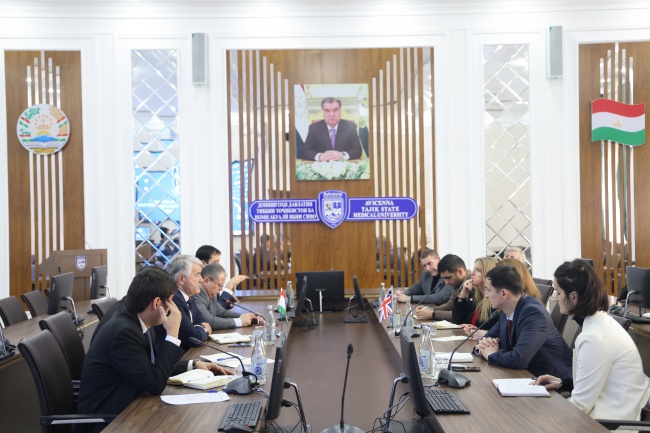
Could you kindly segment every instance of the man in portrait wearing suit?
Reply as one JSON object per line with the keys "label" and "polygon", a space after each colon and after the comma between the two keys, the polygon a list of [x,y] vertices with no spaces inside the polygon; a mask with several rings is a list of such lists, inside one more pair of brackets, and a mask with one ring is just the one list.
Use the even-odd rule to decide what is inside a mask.
{"label": "man in portrait wearing suit", "polygon": [[523,283],[516,269],[509,266],[498,266],[489,271],[485,277],[485,296],[495,310],[501,310],[499,320],[478,343],[476,350],[491,364],[513,369],[525,369],[537,376],[548,373],[557,377],[572,378],[572,352],[553,324],[550,314],[537,298],[523,295]]}
{"label": "man in portrait wearing suit", "polygon": [[[169,264],[167,269],[177,283],[178,289],[173,296],[173,300],[181,313],[182,318],[179,331],[179,338],[181,341],[181,347],[186,350],[197,345],[191,342],[189,338],[194,337],[203,342],[206,341],[212,330],[209,324],[197,308],[195,303],[192,298],[200,292],[201,282],[201,274],[202,264],[200,260],[193,256],[187,255],[177,255]],[[165,329],[161,326],[156,326],[156,332],[159,341],[165,339],[166,334]]]}
{"label": "man in portrait wearing suit", "polygon": [[[119,414],[143,392],[158,396],[162,393],[170,376],[193,368],[208,369],[217,374],[230,374],[215,364],[196,360],[179,361],[184,352],[180,347],[178,336],[182,315],[171,299],[178,287],[171,276],[157,267],[146,267],[136,274],[130,286],[122,308],[114,314],[96,336],[87,353],[82,372],[80,391],[77,402],[78,414]],[[76,424],[74,432],[97,432],[102,430],[107,424]],[[154,346],[155,336],[152,329],[153,325],[160,325],[166,332],[166,338],[158,345]]]}
{"label": "man in portrait wearing suit", "polygon": [[324,119],[309,125],[308,134],[302,152],[301,158],[305,160],[326,161],[337,161],[360,158],[362,153],[362,149],[356,126],[352,121],[341,120],[341,101],[331,97],[326,97],[321,103]]}

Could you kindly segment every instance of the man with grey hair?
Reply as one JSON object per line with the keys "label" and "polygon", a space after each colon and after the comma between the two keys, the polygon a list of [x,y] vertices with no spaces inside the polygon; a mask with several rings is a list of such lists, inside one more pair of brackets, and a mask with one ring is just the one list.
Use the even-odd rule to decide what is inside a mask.
{"label": "man with grey hair", "polygon": [[218,302],[218,295],[223,289],[226,278],[226,271],[220,264],[216,263],[205,265],[201,271],[202,282],[201,283],[200,292],[194,298],[198,309],[213,330],[227,329],[232,328],[249,326],[252,324],[263,323],[262,317],[251,313],[240,314],[231,310],[227,310]]}
{"label": "man with grey hair", "polygon": [[[182,314],[178,338],[181,340],[181,347],[186,350],[197,345],[191,342],[189,338],[194,337],[203,342],[206,341],[212,330],[209,324],[197,308],[193,298],[196,295],[200,292],[202,262],[194,256],[186,255],[177,255],[168,265],[167,271],[173,277],[177,284],[178,288],[172,299]],[[158,340],[164,340],[166,336],[166,331],[161,325],[155,329]]]}
{"label": "man with grey hair", "polygon": [[341,101],[332,97],[322,99],[321,106],[323,113],[323,120],[311,124],[308,129],[308,133],[300,157],[305,160],[320,161],[339,161],[351,159],[359,159],[362,153],[362,149],[356,125],[353,121],[341,120]]}

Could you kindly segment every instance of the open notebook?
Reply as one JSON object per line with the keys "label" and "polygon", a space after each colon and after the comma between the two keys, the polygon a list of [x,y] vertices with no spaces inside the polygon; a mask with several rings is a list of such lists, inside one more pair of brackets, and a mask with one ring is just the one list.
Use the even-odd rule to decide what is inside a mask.
{"label": "open notebook", "polygon": [[493,384],[503,397],[550,397],[550,395],[544,386],[538,385],[531,385],[534,380],[527,378],[519,378],[515,379],[493,379]]}

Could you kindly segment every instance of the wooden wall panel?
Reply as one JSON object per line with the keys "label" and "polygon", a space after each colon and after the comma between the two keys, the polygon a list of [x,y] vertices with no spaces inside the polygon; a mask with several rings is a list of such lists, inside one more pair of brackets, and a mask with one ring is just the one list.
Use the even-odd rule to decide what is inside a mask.
{"label": "wooden wall panel", "polygon": [[[32,282],[31,254],[36,254],[36,276],[38,280],[38,263],[47,258],[54,249],[61,249],[61,229],[63,233],[63,247],[67,249],[84,249],[84,206],[82,120],[80,52],[6,51],[5,58],[8,160],[9,210],[10,282],[10,294],[18,297],[32,288],[32,283],[37,288],[47,287],[48,283],[46,279]],[[16,134],[16,124],[20,115],[29,105],[27,86],[31,86],[32,105],[37,91],[42,92],[42,80],[35,89],[35,81],[27,82],[27,67],[34,68],[35,58],[40,66],[52,59],[52,66],[60,68],[60,95],[53,86],[53,99],[40,97],[40,103],[51,103],[56,106],[60,97],[60,107],[67,115],[71,128],[70,138],[60,154],[49,156],[34,156],[21,146]],[[42,213],[35,212],[34,219],[30,218],[30,200],[35,209],[41,207]],[[60,178],[65,192],[62,197],[58,194]],[[33,175],[30,179],[30,158],[33,164]],[[63,205],[63,221],[58,217]],[[30,184],[34,184],[32,196],[30,192]],[[39,181],[41,194],[37,194]],[[34,236],[32,241],[32,225]]]}
{"label": "wooden wall panel", "polygon": [[[650,240],[650,229],[645,221],[650,211],[650,202],[646,199],[650,191],[650,152],[647,144],[632,148],[609,142],[591,142],[591,101],[600,97],[631,103],[629,89],[633,91],[633,103],[650,102],[650,42],[620,43],[617,55],[614,43],[581,45],[579,51],[580,86],[579,91],[581,244],[583,258],[593,258],[598,265],[603,264],[603,276],[609,293],[616,295],[625,284],[625,266],[635,264],[640,267],[650,267],[650,250],[646,246]],[[600,62],[604,58],[604,76],[608,75],[608,50],[611,56],[610,88],[605,84],[604,95],[600,96],[601,77]],[[629,57],[633,58],[634,83],[629,87],[629,65],[624,76],[621,72],[623,61],[627,62]],[[626,86],[622,86],[623,76],[628,81]],[[618,56],[618,74],[614,73]],[[628,183],[627,190],[623,187],[625,179]],[[613,231],[604,228],[613,225]],[[629,216],[625,220],[626,210]],[[616,203],[616,196],[621,200]]]}
{"label": "wooden wall panel", "polygon": [[[269,234],[274,245],[272,256],[286,263],[287,249],[279,233],[290,235],[292,258],[291,274],[287,268],[274,272],[260,272],[263,278],[272,279],[275,285],[285,287],[288,279],[295,280],[295,272],[323,270],[345,270],[347,288],[352,288],[352,275],[357,275],[362,287],[378,287],[380,282],[396,283],[411,270],[411,256],[425,245],[424,184],[424,166],[433,167],[433,162],[424,160],[424,105],[422,64],[425,50],[428,58],[432,59],[433,49],[409,48],[402,49],[310,50],[230,51],[227,58],[235,60],[237,75],[229,75],[229,92],[236,88],[240,111],[230,116],[239,116],[239,131],[229,131],[231,151],[236,146],[241,160],[256,157],[256,166],[249,191],[249,201],[266,198],[316,198],[319,192],[332,189],[343,190],[351,197],[413,196],[422,208],[412,222],[344,222],[334,230],[321,223],[277,224],[270,226],[252,224],[249,235],[242,238],[242,273],[253,276],[251,261],[261,234]],[[370,109],[369,120],[371,164],[371,179],[351,181],[299,181],[294,180],[295,166],[295,128],[293,116],[293,89],[295,84],[343,84],[348,83],[368,83]],[[376,236],[387,238],[386,246],[379,242],[380,257],[392,250],[395,257],[405,256],[408,268],[387,262],[379,261],[381,269],[377,269]],[[373,100],[373,84],[381,88],[382,100]],[[264,288],[259,280],[252,279],[249,288]],[[255,129],[257,125],[266,128],[259,137]],[[266,122],[255,120],[259,112]],[[286,125],[284,111],[291,113]],[[410,107],[413,117],[405,114]],[[397,251],[398,245],[406,251]],[[268,144],[263,137],[270,137]],[[263,100],[276,102],[265,104]]]}

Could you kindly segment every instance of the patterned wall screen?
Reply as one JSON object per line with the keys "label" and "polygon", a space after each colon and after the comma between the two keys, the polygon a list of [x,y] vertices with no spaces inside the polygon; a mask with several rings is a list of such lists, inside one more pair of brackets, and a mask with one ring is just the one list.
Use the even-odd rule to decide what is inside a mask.
{"label": "patterned wall screen", "polygon": [[485,152],[485,190],[486,243],[487,255],[504,256],[509,247],[520,247],[526,255],[528,266],[532,264],[531,255],[531,218],[529,120],[529,47],[525,44],[519,45],[487,45],[483,47],[483,78]]}
{"label": "patterned wall screen", "polygon": [[135,257],[137,266],[164,265],[180,250],[180,206],[178,112],[178,56],[176,50],[133,50],[132,55],[133,156],[134,165],[135,211]]}

